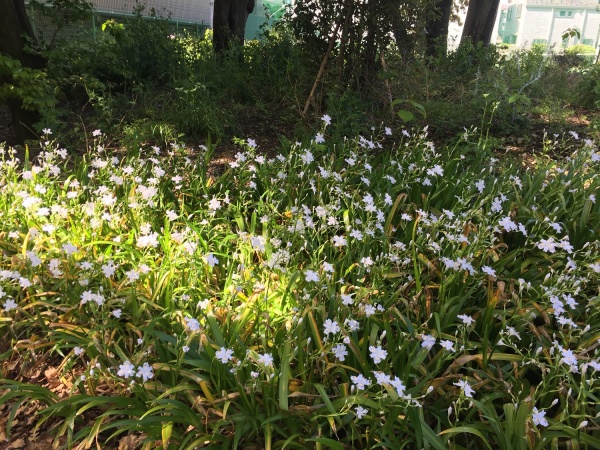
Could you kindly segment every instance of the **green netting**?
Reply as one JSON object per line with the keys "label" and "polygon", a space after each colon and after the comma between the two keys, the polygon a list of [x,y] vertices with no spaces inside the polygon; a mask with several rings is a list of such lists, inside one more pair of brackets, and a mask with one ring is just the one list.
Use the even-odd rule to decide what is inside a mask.
{"label": "green netting", "polygon": [[[28,11],[33,28],[37,38],[42,42],[50,43],[58,38],[67,39],[82,35],[95,37],[102,23],[108,19],[123,20],[133,14],[113,12],[97,11],[89,19],[70,24],[58,30],[40,8],[34,8],[29,5]],[[271,25],[283,15],[286,5],[292,0],[257,0],[254,12],[248,16],[245,35],[246,39],[255,39],[259,37],[262,28],[266,25]],[[208,25],[204,23],[198,23],[175,20],[170,20],[174,34],[186,30],[192,34],[203,35]]]}

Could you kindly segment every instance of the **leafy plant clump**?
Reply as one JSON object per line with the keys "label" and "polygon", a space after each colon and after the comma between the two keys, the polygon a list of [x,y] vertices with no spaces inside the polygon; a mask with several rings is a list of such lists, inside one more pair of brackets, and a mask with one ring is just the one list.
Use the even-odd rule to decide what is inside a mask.
{"label": "leafy plant clump", "polygon": [[[240,151],[219,177],[207,171],[213,148],[209,145],[192,161],[180,145],[146,148],[137,156],[110,156],[104,149],[105,136],[97,129],[89,139],[91,149],[80,159],[70,161],[47,130],[38,161],[17,161],[12,149],[2,148],[0,168],[0,332],[5,338],[1,355],[0,405],[7,403],[10,411],[5,431],[9,437],[21,404],[40,403],[34,429],[49,429],[69,447],[103,445],[136,435],[142,448],[353,448],[487,448],[520,449],[581,444],[600,449],[597,417],[600,259],[598,187],[600,159],[597,143],[566,136],[579,149],[564,162],[540,161],[537,168],[525,171],[484,154],[481,142],[468,132],[452,147],[436,148],[425,131],[400,131],[399,146],[387,149],[379,139],[394,132],[388,127],[353,140],[329,141],[328,130],[336,121],[326,114],[320,131],[310,141],[292,144],[271,159],[261,155],[253,140],[239,141]],[[28,380],[28,371],[42,360],[58,372],[62,391]]]}

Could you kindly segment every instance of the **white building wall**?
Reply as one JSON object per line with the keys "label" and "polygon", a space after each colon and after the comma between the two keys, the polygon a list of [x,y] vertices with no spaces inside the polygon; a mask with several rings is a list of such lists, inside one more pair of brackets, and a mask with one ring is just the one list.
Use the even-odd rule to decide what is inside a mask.
{"label": "white building wall", "polygon": [[[571,40],[570,44],[580,42],[584,39],[591,40],[593,46],[598,46],[600,37],[600,11],[588,7],[587,3],[581,7],[576,2],[586,2],[587,0],[514,0],[505,6],[507,13],[510,8],[511,14],[507,18],[502,31],[504,36],[517,36],[514,44],[518,47],[530,48],[537,40],[545,40],[547,45],[554,46],[556,51],[563,47],[563,35],[568,29],[577,28],[581,33],[581,41]],[[516,13],[518,5],[522,7],[520,15]]]}
{"label": "white building wall", "polygon": [[554,14],[552,9],[539,9],[525,8],[526,13],[523,19],[523,25],[520,30],[520,34],[518,44],[522,47],[531,47],[536,40],[545,39],[549,45],[550,41],[550,35],[552,28],[553,18]]}
{"label": "white building wall", "polygon": [[589,39],[593,41],[592,46],[596,47],[600,45],[599,38],[600,40],[600,12],[596,11],[587,11],[587,18],[585,22],[585,27],[582,31],[582,39]]}
{"label": "white building wall", "polygon": [[[144,0],[139,3],[145,6],[144,14],[149,14],[151,9],[154,8],[159,16],[167,17],[170,15],[171,20],[211,24],[212,14],[212,2],[209,0]],[[135,0],[93,0],[94,5],[96,10],[100,12],[127,13],[131,14],[136,6]]]}
{"label": "white building wall", "polygon": [[527,17],[528,13],[527,9],[523,3],[518,4],[513,7],[514,11],[516,27],[516,36],[517,34],[516,45],[519,46],[523,46],[525,41],[524,34],[525,26],[527,22],[528,18]]}

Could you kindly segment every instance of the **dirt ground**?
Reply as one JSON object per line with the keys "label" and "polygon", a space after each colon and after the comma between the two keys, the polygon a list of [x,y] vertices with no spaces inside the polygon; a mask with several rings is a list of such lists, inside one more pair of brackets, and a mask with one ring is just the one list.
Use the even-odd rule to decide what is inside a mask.
{"label": "dirt ground", "polygon": [[12,124],[12,119],[9,111],[7,107],[0,104],[0,143],[4,142],[8,145],[14,145],[15,141],[14,130]]}

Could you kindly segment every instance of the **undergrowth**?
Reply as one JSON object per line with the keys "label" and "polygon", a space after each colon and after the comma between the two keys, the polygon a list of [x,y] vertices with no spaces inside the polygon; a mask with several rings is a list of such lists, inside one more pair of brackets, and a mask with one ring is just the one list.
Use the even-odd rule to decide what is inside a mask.
{"label": "undergrowth", "polygon": [[[539,160],[536,169],[524,170],[485,151],[484,137],[467,132],[451,146],[436,149],[425,131],[380,129],[354,139],[329,139],[336,117],[326,116],[314,138],[286,146],[272,160],[262,155],[252,138],[238,142],[240,152],[220,176],[208,171],[213,148],[206,145],[194,161],[186,156],[184,146],[146,147],[131,155],[111,156],[104,147],[107,137],[98,129],[88,139],[91,148],[81,157],[70,157],[46,129],[39,159],[18,161],[11,148],[3,148],[0,166],[0,333],[9,344],[3,347],[0,403],[11,406],[5,432],[9,437],[20,406],[36,401],[43,405],[33,422],[34,430],[46,427],[69,448],[102,447],[129,435],[140,436],[142,448],[332,448],[539,449],[579,445],[600,449],[598,428],[599,246],[598,172],[600,160],[597,144],[568,134],[560,144],[577,148],[566,161]],[[68,395],[26,380],[27,367],[44,356],[54,362]],[[390,133],[398,134],[394,148],[381,144]]]}

